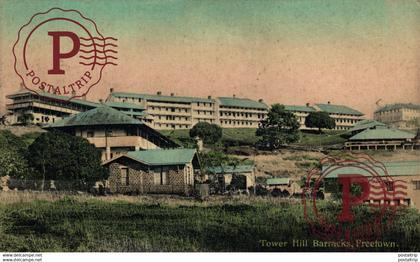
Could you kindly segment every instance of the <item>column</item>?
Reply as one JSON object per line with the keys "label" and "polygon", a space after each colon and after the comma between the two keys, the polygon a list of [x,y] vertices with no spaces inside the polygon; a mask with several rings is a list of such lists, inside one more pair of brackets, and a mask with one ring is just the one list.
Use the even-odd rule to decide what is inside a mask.
{"label": "column", "polygon": [[106,147],[106,160],[110,160],[111,158],[111,148],[110,147]]}

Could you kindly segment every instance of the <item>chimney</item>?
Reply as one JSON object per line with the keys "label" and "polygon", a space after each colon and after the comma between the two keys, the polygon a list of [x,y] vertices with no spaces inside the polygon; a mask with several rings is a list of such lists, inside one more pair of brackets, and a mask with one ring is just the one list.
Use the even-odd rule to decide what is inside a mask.
{"label": "chimney", "polygon": [[310,103],[306,103],[306,107],[309,107],[310,105]]}
{"label": "chimney", "polygon": [[157,95],[161,95],[163,93],[161,91],[157,91]]}
{"label": "chimney", "polygon": [[170,97],[171,95],[173,98],[174,94],[175,93],[170,93]]}
{"label": "chimney", "polygon": [[113,93],[115,91],[113,90],[115,89],[111,88],[109,89],[110,93]]}
{"label": "chimney", "polygon": [[329,105],[332,103],[329,101],[326,103]]}
{"label": "chimney", "polygon": [[236,98],[236,96],[237,95],[233,94],[233,98]]}
{"label": "chimney", "polygon": [[263,101],[264,100],[260,98],[258,101],[258,102],[262,103]]}
{"label": "chimney", "polygon": [[208,99],[212,99],[212,96],[210,95],[208,95]]}

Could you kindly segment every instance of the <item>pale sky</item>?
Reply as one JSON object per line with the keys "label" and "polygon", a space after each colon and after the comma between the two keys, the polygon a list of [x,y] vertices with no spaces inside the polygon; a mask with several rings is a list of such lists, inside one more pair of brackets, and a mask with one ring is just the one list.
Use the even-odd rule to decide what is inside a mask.
{"label": "pale sky", "polygon": [[24,1],[0,0],[0,112],[4,112],[6,102],[5,95],[19,90],[20,79],[13,71],[12,47],[17,38],[18,29],[28,21],[33,14],[44,11],[56,6],[66,9],[76,9],[95,21],[104,35],[118,38],[118,66],[105,67],[101,83],[90,91],[87,99],[96,100],[106,97],[111,86],[118,91],[154,93],[159,90],[166,94],[173,92],[178,95],[193,96],[236,96],[257,99],[261,98],[268,103],[298,104],[331,102],[350,106],[371,116],[376,107],[375,102],[381,98],[381,104],[400,102],[420,103],[420,1],[412,0],[250,0],[206,0],[184,1],[179,0],[109,1]]}

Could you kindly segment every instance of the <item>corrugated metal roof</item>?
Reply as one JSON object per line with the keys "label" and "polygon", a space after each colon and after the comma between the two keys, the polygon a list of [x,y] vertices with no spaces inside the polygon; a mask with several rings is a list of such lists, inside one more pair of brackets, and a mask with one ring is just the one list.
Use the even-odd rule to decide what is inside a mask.
{"label": "corrugated metal roof", "polygon": [[342,114],[355,115],[360,116],[364,115],[364,114],[356,110],[346,106],[342,105],[324,104],[314,104],[318,107],[323,111],[329,113]]}
{"label": "corrugated metal roof", "polygon": [[196,153],[196,149],[185,149],[159,149],[139,151],[131,151],[127,153],[127,156],[145,164],[153,166],[158,165],[179,165],[189,163],[192,161]]}
{"label": "corrugated metal roof", "polygon": [[404,131],[396,129],[389,128],[383,127],[378,127],[374,129],[367,129],[351,137],[349,140],[353,141],[356,140],[374,140],[393,139],[411,139],[415,137],[415,134],[414,134]]}
{"label": "corrugated metal roof", "polygon": [[223,97],[218,97],[218,99],[220,103],[221,104],[219,105],[232,107],[249,108],[268,109],[268,107],[265,103],[256,101],[247,98],[243,98]]}
{"label": "corrugated metal roof", "polygon": [[61,120],[46,126],[46,128],[54,128],[76,126],[83,126],[106,125],[118,125],[131,124],[129,125],[144,124],[140,120],[133,118],[122,112],[108,106],[103,105],[96,108],[67,117]]}
{"label": "corrugated metal roof", "polygon": [[[392,162],[384,162],[383,166],[389,176],[411,176],[420,175],[420,161],[394,161]],[[349,166],[344,166],[336,169],[335,170],[336,166],[332,166],[325,178],[337,178],[338,175],[345,174],[358,174],[369,177],[372,176],[371,173],[365,170],[366,166],[362,164],[357,165]],[[378,164],[374,166],[368,163],[365,164],[375,171],[375,173],[385,177],[386,173],[382,170]],[[326,170],[331,166],[327,165],[322,167],[322,171],[325,175]]]}
{"label": "corrugated metal roof", "polygon": [[285,109],[288,111],[292,111],[307,112],[312,112],[316,111],[313,107],[309,106],[305,106],[289,105],[285,105]]}
{"label": "corrugated metal roof", "polygon": [[376,110],[375,113],[377,113],[391,110],[402,109],[402,108],[413,109],[420,110],[420,106],[419,104],[405,103],[395,103],[397,104],[392,104],[386,105]]}
{"label": "corrugated metal roof", "polygon": [[205,169],[210,173],[216,174],[220,174],[225,173],[223,174],[240,173],[248,173],[253,171],[254,166],[252,165],[238,165],[234,166],[224,165],[223,166],[209,167]]}
{"label": "corrugated metal roof", "polygon": [[375,120],[368,119],[357,122],[356,124],[353,128],[349,129],[348,132],[352,132],[362,130],[379,126],[385,126],[387,125],[383,123]]}
{"label": "corrugated metal roof", "polygon": [[266,180],[266,184],[270,186],[279,185],[288,185],[290,181],[290,178],[269,178]]}
{"label": "corrugated metal roof", "polygon": [[209,99],[196,97],[174,96],[157,95],[145,94],[130,93],[124,92],[115,92],[111,93],[111,96],[122,98],[121,97],[139,98],[143,99],[156,101],[173,102],[189,103],[198,102],[214,103],[216,101],[213,99]]}

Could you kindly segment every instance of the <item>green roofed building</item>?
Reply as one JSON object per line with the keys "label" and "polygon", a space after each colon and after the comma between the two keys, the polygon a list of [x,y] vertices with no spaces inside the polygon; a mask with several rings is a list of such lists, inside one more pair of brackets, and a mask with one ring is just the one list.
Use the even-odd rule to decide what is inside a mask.
{"label": "green roofed building", "polygon": [[103,165],[109,169],[109,187],[112,193],[142,193],[191,194],[194,185],[195,177],[200,172],[200,163],[195,149],[186,149],[180,148],[178,149],[162,149],[139,151],[131,151],[113,158],[113,159],[106,161]]}
{"label": "green roofed building", "polygon": [[232,180],[235,176],[240,178],[238,179],[243,179],[242,188],[238,189],[247,189],[255,185],[255,165],[224,165],[220,166],[208,167],[206,168],[206,172],[209,176],[213,176],[218,177],[220,183],[220,178],[223,178],[223,185],[227,186],[231,185]]}
{"label": "green roofed building", "polygon": [[414,133],[409,132],[387,127],[381,126],[377,126],[374,128],[367,129],[349,138],[349,139],[345,144],[345,148],[351,150],[378,150],[382,149],[384,150],[409,149],[413,150],[419,148],[419,142]]}
{"label": "green roofed building", "polygon": [[290,184],[290,178],[268,178],[266,181],[266,185],[270,187],[283,186],[289,186]]}
{"label": "green roofed building", "polygon": [[70,116],[43,127],[49,130],[59,130],[74,135],[86,138],[89,142],[93,144],[98,148],[102,150],[102,160],[105,161],[129,151],[163,148],[171,148],[178,147],[178,145],[158,132],[149,127],[141,120],[131,117],[124,113],[106,105],[101,105],[93,109]]}
{"label": "green roofed building", "polygon": [[363,119],[364,114],[356,110],[344,105],[338,105],[332,104],[329,102],[326,104],[319,104],[319,103],[312,105],[308,103],[304,106],[289,105],[285,105],[286,110],[294,113],[301,126],[300,125],[300,129],[307,130],[311,129],[305,126],[305,120],[309,113],[314,112],[324,112],[328,113],[330,117],[334,119],[336,125],[335,130],[348,130],[354,127],[354,125]]}
{"label": "green roofed building", "polygon": [[241,128],[257,128],[260,120],[264,119],[268,110],[268,106],[261,101],[255,101],[247,98],[227,97],[212,98],[210,95],[206,98],[195,97],[177,96],[173,93],[169,95],[163,95],[160,91],[155,94],[145,94],[121,92],[115,92],[112,88],[106,102],[128,103],[137,104],[143,107],[151,121],[148,125],[156,129],[189,129],[199,122],[205,122],[217,124],[226,128],[234,127]]}
{"label": "green roofed building", "polygon": [[[9,124],[28,123],[43,125],[53,123],[71,115],[86,111],[97,107],[101,105],[101,102],[98,103],[77,98],[71,99],[67,96],[53,94],[45,92],[38,92],[38,94],[28,91],[22,91],[7,96],[7,98],[12,100],[13,102],[6,105],[7,110],[9,111],[7,121]],[[128,115],[142,120],[147,123],[151,121],[144,110],[144,108],[136,104],[128,103],[117,103],[107,102],[106,104],[111,107],[123,112]]]}
{"label": "green roofed building", "polygon": [[334,165],[322,165],[322,173],[325,183],[325,192],[328,197],[338,189],[337,179],[341,176],[350,176],[355,175],[364,177],[370,186],[370,194],[365,195],[364,202],[372,204],[387,205],[400,205],[411,206],[420,209],[420,161],[407,161],[377,162],[374,164],[363,161],[359,162],[349,162],[348,164]]}
{"label": "green roofed building", "polygon": [[404,103],[397,103],[395,104],[386,105],[377,109],[374,113],[374,119],[382,122],[392,127],[400,129],[415,129],[420,128],[420,104]]}
{"label": "green roofed building", "polygon": [[381,127],[386,127],[387,125],[381,122],[375,120],[369,119],[364,119],[366,120],[359,121],[355,126],[350,129],[349,129],[347,133],[352,136],[358,133],[367,129],[373,129]]}
{"label": "green roofed building", "polygon": [[69,97],[65,96],[50,94],[52,93],[43,92],[35,93],[26,90],[5,96],[14,102],[6,105],[6,109],[9,111],[8,122],[11,124],[24,123],[41,124],[55,123],[55,122],[73,114],[86,111],[97,107],[99,103],[90,102],[83,99],[73,99],[69,100]]}

